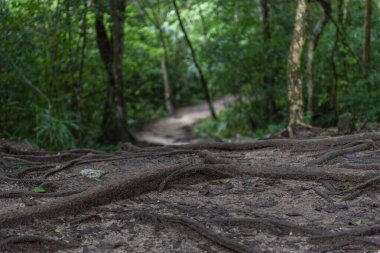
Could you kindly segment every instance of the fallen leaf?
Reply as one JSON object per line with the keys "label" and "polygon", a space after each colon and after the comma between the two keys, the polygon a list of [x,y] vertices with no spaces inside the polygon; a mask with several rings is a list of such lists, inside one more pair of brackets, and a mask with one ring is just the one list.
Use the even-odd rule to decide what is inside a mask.
{"label": "fallen leaf", "polygon": [[358,226],[363,224],[363,223],[362,219],[358,218],[358,219],[351,220],[349,223],[349,225],[351,225]]}
{"label": "fallen leaf", "polygon": [[33,188],[32,191],[36,193],[44,193],[47,191],[41,186],[37,186]]}
{"label": "fallen leaf", "polygon": [[220,182],[224,184],[226,184],[230,183],[231,180],[229,179],[220,179]]}

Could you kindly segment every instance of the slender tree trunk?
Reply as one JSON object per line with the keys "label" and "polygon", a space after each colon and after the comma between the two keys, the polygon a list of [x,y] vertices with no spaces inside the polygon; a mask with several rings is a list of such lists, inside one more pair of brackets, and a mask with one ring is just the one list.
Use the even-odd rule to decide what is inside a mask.
{"label": "slender tree trunk", "polygon": [[198,72],[201,83],[204,93],[207,102],[209,107],[210,112],[213,118],[216,119],[216,115],[212,102],[208,87],[207,82],[204,76],[201,68],[197,61],[195,51],[189,38],[186,31],[181,18],[180,12],[177,5],[176,0],[172,0],[173,5],[182,31],[184,35],[186,42],[190,50],[193,61],[196,68]]}
{"label": "slender tree trunk", "polygon": [[289,116],[289,121],[288,125],[290,129],[295,125],[303,124],[304,120],[303,106],[302,87],[301,57],[305,40],[305,31],[307,16],[307,0],[298,0],[296,14],[295,22],[292,40],[289,51],[288,58],[287,74],[288,90]]}
{"label": "slender tree trunk", "polygon": [[74,82],[74,91],[72,97],[73,95],[72,101],[73,99],[73,108],[77,115],[78,120],[81,120],[82,115],[81,114],[81,98],[80,96],[83,84],[84,60],[85,62],[85,52],[87,44],[87,16],[88,8],[87,1],[84,1],[84,6],[81,31],[82,41],[82,42],[78,47],[78,51],[80,50],[79,54],[80,56],[79,63],[78,76]]}
{"label": "slender tree trunk", "polygon": [[371,30],[371,24],[372,4],[372,0],[366,0],[365,16],[364,29],[364,39],[363,58],[363,64],[365,68],[367,68],[370,61],[370,50]]}
{"label": "slender tree trunk", "polygon": [[[339,80],[338,66],[339,66],[336,62],[337,54],[340,55],[339,47],[338,44],[340,40],[340,35],[341,31],[340,29],[344,30],[343,21],[343,0],[338,0],[337,6],[338,16],[338,21],[336,25],[336,31],[334,43],[333,45],[331,57],[332,69],[334,77],[334,83],[331,87],[328,92],[330,94],[329,98],[328,109],[328,113],[332,112],[333,114],[333,119],[331,123],[332,123],[334,126],[337,120],[337,95]],[[345,63],[342,64],[345,65]]]}
{"label": "slender tree trunk", "polygon": [[324,28],[327,23],[329,19],[329,16],[331,12],[331,7],[327,9],[325,7],[323,17],[321,18],[315,26],[309,40],[308,50],[307,65],[307,84],[308,98],[307,111],[311,113],[313,112],[314,89],[313,78],[313,72],[312,70],[314,57],[314,53],[316,49],[321,35],[322,35]]}
{"label": "slender tree trunk", "polygon": [[[147,1],[148,4],[151,10],[152,10],[153,18],[152,22],[156,28],[158,36],[160,47],[161,47],[163,51],[163,55],[161,57],[161,69],[164,87],[164,95],[165,105],[166,109],[169,114],[173,114],[174,112],[173,100],[172,91],[172,87],[170,81],[169,73],[168,69],[169,69],[167,49],[163,32],[161,25],[161,23],[156,13],[155,8],[151,5],[150,1]],[[148,18],[149,18],[148,13],[146,13],[144,9],[143,10]]]}
{"label": "slender tree trunk", "polygon": [[166,44],[163,35],[161,27],[158,29],[160,45],[163,50],[163,54],[161,57],[161,68],[163,80],[164,88],[164,92],[165,106],[169,114],[173,114],[174,113],[174,109],[172,95],[172,90],[169,76],[168,67],[168,60]]}
{"label": "slender tree trunk", "polygon": [[114,144],[125,141],[132,141],[133,139],[127,128],[127,119],[124,95],[123,82],[123,43],[125,0],[110,0],[111,20],[112,24],[111,29],[111,39],[108,38],[103,21],[103,13],[99,10],[97,13],[95,22],[96,24],[97,41],[102,60],[105,66],[108,77],[107,95],[104,107],[102,127],[102,133],[100,137],[100,142],[104,144]]}
{"label": "slender tree trunk", "polygon": [[271,35],[271,29],[269,17],[270,13],[269,4],[268,0],[260,0],[260,10],[262,26],[263,55],[263,59],[262,70],[263,74],[262,83],[264,88],[265,94],[265,115],[268,121],[272,120],[277,111],[276,101],[274,95],[273,78],[270,70],[268,52],[269,54]]}

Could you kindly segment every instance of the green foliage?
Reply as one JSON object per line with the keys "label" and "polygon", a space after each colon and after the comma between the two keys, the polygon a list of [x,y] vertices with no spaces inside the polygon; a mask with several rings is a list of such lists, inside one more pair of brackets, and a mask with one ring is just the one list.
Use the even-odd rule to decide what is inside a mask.
{"label": "green foliage", "polygon": [[[101,129],[108,80],[99,53],[94,25],[96,9],[92,1],[80,0],[42,0],[38,1],[22,0],[0,1],[0,71],[0,137],[26,139],[43,148],[57,150],[80,146],[88,146],[110,150],[116,147],[101,147],[97,142]],[[286,125],[287,117],[286,72],[288,51],[294,23],[295,1],[279,1],[269,0],[269,20],[270,35],[264,40],[264,28],[258,1],[209,0],[205,1],[178,1],[186,28],[207,81],[213,97],[235,94],[240,97],[233,106],[220,114],[217,121],[207,120],[200,124],[196,134],[222,139],[243,136],[261,137],[279,130]],[[143,122],[166,115],[162,74],[160,65],[164,52],[159,42],[158,31],[154,21],[154,13],[158,18],[166,45],[170,80],[173,87],[174,105],[179,106],[204,101],[203,90],[170,1],[143,0],[128,2],[126,12],[123,68],[125,87],[124,91],[129,127],[134,131],[139,131]],[[338,17],[337,3],[332,1],[332,14],[335,24],[330,21],[324,30],[314,56],[314,113],[305,115],[306,123],[323,126],[335,125],[337,115],[350,111],[360,121],[380,121],[380,75],[378,70],[380,51],[375,48],[380,35],[376,30],[380,25],[379,5],[373,5],[371,63],[365,67],[361,64],[363,42],[365,1],[350,1],[350,10],[346,24],[340,24],[340,32],[335,46]],[[309,34],[324,12],[317,2],[311,1],[308,16]],[[108,35],[111,27],[108,1],[100,0],[106,12],[104,18]]]}
{"label": "green foliage", "polygon": [[[261,128],[256,128],[252,127],[253,121],[252,117],[246,114],[252,110],[240,110],[245,107],[243,107],[237,103],[231,107],[219,113],[217,120],[207,119],[202,121],[199,125],[194,131],[194,135],[195,134],[202,137],[211,137],[220,140],[244,136],[251,137],[257,137],[261,138],[271,134],[277,133],[281,131],[284,127],[284,123],[271,124],[264,126]],[[257,117],[255,120],[260,121]]]}
{"label": "green foliage", "polygon": [[43,146],[49,149],[55,150],[64,149],[69,149],[74,147],[75,141],[74,137],[72,133],[73,130],[78,130],[79,128],[75,123],[67,119],[61,119],[53,116],[49,110],[44,110],[37,114],[36,123],[36,138],[38,146]]}

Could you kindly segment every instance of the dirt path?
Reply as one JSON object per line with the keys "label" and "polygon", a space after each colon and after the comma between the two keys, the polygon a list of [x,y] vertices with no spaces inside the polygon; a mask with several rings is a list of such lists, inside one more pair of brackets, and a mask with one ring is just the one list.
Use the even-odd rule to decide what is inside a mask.
{"label": "dirt path", "polygon": [[[193,127],[202,120],[211,116],[206,103],[196,105],[189,106],[178,109],[175,116],[169,116],[146,123],[142,130],[137,137],[138,140],[150,143],[166,145],[179,144],[185,144],[191,142],[198,142],[203,139],[191,136],[191,128]],[[214,101],[214,107],[216,112],[219,112],[225,108],[227,104],[234,100],[232,96],[230,97],[224,97]]]}

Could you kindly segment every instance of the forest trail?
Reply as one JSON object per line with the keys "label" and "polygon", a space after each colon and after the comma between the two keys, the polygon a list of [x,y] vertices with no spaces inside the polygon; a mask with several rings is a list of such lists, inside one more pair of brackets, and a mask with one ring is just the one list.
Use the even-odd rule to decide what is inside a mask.
{"label": "forest trail", "polygon": [[[175,115],[163,117],[146,123],[143,127],[141,132],[137,134],[137,138],[139,141],[162,145],[185,144],[192,142],[198,142],[204,139],[196,137],[191,134],[191,129],[202,120],[210,116],[210,114],[207,103],[199,104],[188,106],[177,109]],[[218,99],[213,102],[214,108],[217,113],[224,109],[226,106],[234,100],[234,96],[227,96]]]}

